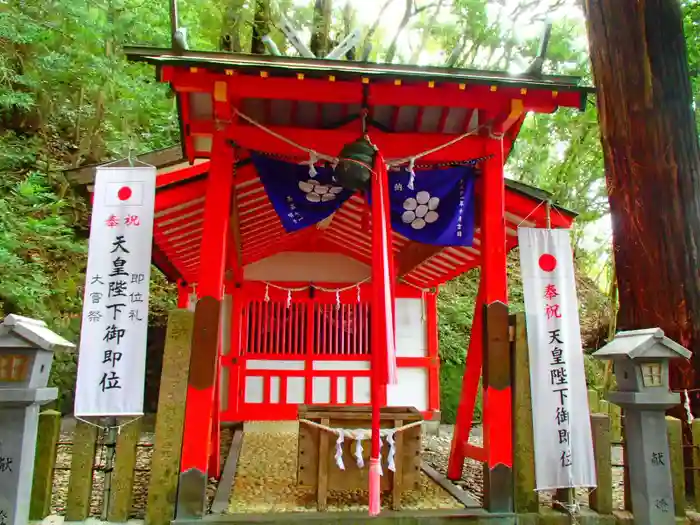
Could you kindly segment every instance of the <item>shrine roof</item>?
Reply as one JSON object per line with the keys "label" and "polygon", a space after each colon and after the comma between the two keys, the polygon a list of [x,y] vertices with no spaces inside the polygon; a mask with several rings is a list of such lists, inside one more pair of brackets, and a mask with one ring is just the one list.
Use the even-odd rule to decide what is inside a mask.
{"label": "shrine roof", "polygon": [[[274,254],[297,251],[340,253],[367,265],[371,263],[371,241],[369,232],[363,228],[362,218],[366,205],[362,196],[354,195],[326,222],[292,233],[286,232],[268,197],[257,173],[249,159],[238,160],[234,175],[234,194],[231,225],[232,250],[229,256],[235,259],[234,264],[243,269]],[[183,279],[188,282],[197,282],[204,217],[204,200],[210,161],[199,159],[192,164],[184,157],[180,145],[140,155],[137,159],[157,166],[153,254],[153,262],[170,280]],[[399,275],[403,281],[421,288],[433,287],[481,264],[481,233],[477,223],[473,246],[457,247],[431,246],[413,242],[394,232],[393,246]],[[543,205],[551,201],[551,193],[506,178],[506,205],[507,249],[517,246],[517,226],[546,227],[548,219],[553,227],[569,227],[576,214],[552,203],[549,215]],[[92,191],[96,165],[69,170],[65,173],[70,180]]]}
{"label": "shrine roof", "polygon": [[[451,68],[352,62],[348,61],[212,52],[185,51],[181,53],[168,49],[131,47],[125,50],[128,59],[156,65],[158,79],[170,85],[177,97],[182,142],[186,159],[209,158],[215,133],[222,133],[244,151],[256,150],[264,153],[289,157],[303,157],[303,151],[310,149],[325,155],[335,155],[343,145],[356,139],[364,127],[387,159],[409,157],[417,153],[430,150],[421,160],[425,164],[470,160],[484,156],[488,139],[502,136],[506,159],[528,112],[551,113],[562,107],[584,109],[591,90],[578,77],[545,75],[527,76],[498,72]],[[275,135],[293,141],[297,146],[271,138]]]}
{"label": "shrine roof", "polygon": [[506,72],[459,68],[375,63],[312,58],[217,52],[185,51],[180,53],[168,48],[159,48],[126,46],[125,53],[130,60],[146,62],[157,66],[202,67],[223,72],[231,68],[243,72],[256,74],[261,70],[273,71],[282,76],[295,76],[301,72],[317,78],[325,78],[331,73],[339,80],[350,79],[367,76],[378,78],[385,77],[402,80],[435,80],[452,83],[476,83],[489,85],[532,88],[578,92],[581,98],[581,109],[585,106],[586,96],[594,91],[592,87],[583,85],[581,77],[565,75],[539,75],[535,76],[515,75]]}

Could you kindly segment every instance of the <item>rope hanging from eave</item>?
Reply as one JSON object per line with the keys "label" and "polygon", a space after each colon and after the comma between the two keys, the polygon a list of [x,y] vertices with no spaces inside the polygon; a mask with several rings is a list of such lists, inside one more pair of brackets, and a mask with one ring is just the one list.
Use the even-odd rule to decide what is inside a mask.
{"label": "rope hanging from eave", "polygon": [[[500,139],[504,134],[493,134],[493,120],[481,125],[477,129],[466,132],[450,140],[445,143],[429,149],[409,156],[396,159],[387,159],[386,162],[387,167],[393,167],[411,163],[415,164],[416,160],[441,150],[457,143],[466,138],[480,134],[483,131],[488,131],[490,138]],[[309,154],[309,165],[312,161],[319,160],[324,160],[329,162],[336,166],[340,160],[353,160],[351,159],[341,159],[335,156],[322,153],[302,145],[274,131],[233,107],[233,110],[239,117],[279,140]],[[310,175],[312,170],[312,166],[310,166]]]}

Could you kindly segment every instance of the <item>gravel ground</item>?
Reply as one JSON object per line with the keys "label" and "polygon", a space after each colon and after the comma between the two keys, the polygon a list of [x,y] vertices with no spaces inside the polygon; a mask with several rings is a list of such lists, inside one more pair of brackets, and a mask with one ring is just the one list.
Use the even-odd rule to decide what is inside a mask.
{"label": "gravel ground", "polygon": [[[137,448],[136,469],[134,476],[134,486],[132,500],[131,518],[138,519],[144,519],[147,500],[147,494],[150,477],[150,467],[153,450],[152,446],[155,436],[152,432],[143,432],[138,443],[148,446]],[[66,496],[69,484],[70,471],[61,469],[61,467],[69,468],[71,460],[71,444],[58,445],[56,466],[58,469],[54,471],[54,488],[51,509],[53,515],[65,515]],[[90,516],[99,517],[101,512],[104,486],[104,473],[96,470],[93,474],[93,484],[90,511]],[[222,461],[224,461],[230,446],[233,433],[228,429],[222,429],[221,438]],[[99,434],[94,466],[103,467],[106,459],[106,448],[102,446],[102,434]],[[60,443],[70,443],[72,439],[72,432],[65,431],[60,434]],[[211,479],[208,488],[208,496],[212,501],[216,488],[216,481]]]}
{"label": "gravel ground", "polygon": [[[52,514],[64,515],[70,475],[70,470],[62,470],[62,466],[69,469],[71,461],[71,444],[63,444],[58,446],[56,466],[58,469],[54,471],[54,490],[52,496]],[[137,470],[134,475],[134,487],[132,505],[132,517],[141,520],[144,516],[147,499],[147,489],[150,476],[150,472]],[[104,486],[104,472],[94,471],[92,493],[90,509],[90,516],[99,517],[101,512]],[[152,447],[137,447],[136,469],[150,469],[151,457],[153,451]],[[94,462],[95,467],[103,468],[106,458],[106,449],[102,444],[102,435],[100,434]],[[152,444],[155,435],[151,433],[143,433],[140,438],[140,444]],[[72,432],[62,432],[60,436],[60,443],[70,443],[72,439]]]}
{"label": "gravel ground", "polygon": [[[291,432],[245,433],[229,509],[229,513],[244,513],[287,512],[291,511],[311,512],[316,510],[315,491],[296,487],[297,451],[297,434]],[[422,473],[419,489],[405,492],[401,501],[403,509],[439,509],[462,508],[459,503]],[[367,510],[367,490],[336,492],[330,490],[328,498],[328,511],[358,511]],[[382,496],[382,507],[389,508],[392,498],[388,493]]]}
{"label": "gravel ground", "polygon": [[[229,509],[231,513],[252,512],[315,511],[316,505],[314,492],[296,487],[297,435],[290,432],[253,432],[245,434]],[[404,493],[402,500],[403,509],[418,509],[460,508],[460,504],[422,473],[420,489]],[[440,473],[446,475],[453,426],[441,425],[438,435],[423,435],[423,459]],[[135,472],[131,518],[143,519],[146,505],[152,447],[138,447],[137,452],[136,468],[147,470]],[[70,472],[60,467],[70,467],[71,445],[59,445],[56,465],[59,469],[54,472],[54,490],[52,498],[52,514],[65,515],[65,504]],[[477,501],[482,501],[482,465],[467,458],[461,480],[455,482]],[[367,491],[329,493],[328,510],[367,510]],[[96,470],[93,474],[93,487],[90,516],[99,517],[103,497],[104,474]],[[621,468],[613,468],[613,503],[616,508],[623,509],[623,474]],[[232,430],[223,428],[221,441],[222,461],[226,459],[233,434]],[[104,465],[106,451],[99,436],[95,465]],[[583,508],[588,506],[587,491],[581,489],[577,494],[577,501]],[[472,444],[481,445],[480,429],[476,427],[469,439]],[[153,432],[143,432],[140,440],[140,444],[153,444]],[[211,478],[207,491],[211,503],[216,490],[217,481]],[[622,464],[622,450],[617,446],[613,450],[613,463]],[[66,430],[61,432],[60,442],[71,442],[72,432]],[[542,493],[540,499],[545,506],[551,504],[552,493]],[[390,495],[383,495],[382,507],[390,506]]]}
{"label": "gravel ground", "polygon": [[[448,459],[453,432],[453,425],[441,425],[438,435],[423,436],[423,459],[439,472],[446,476]],[[470,495],[479,501],[483,503],[483,478],[482,463],[466,458],[461,480],[454,482],[461,487]],[[624,493],[623,468],[613,468],[613,507],[620,509],[624,509]],[[580,507],[588,507],[588,490],[577,490],[576,499]],[[480,427],[474,427],[469,442],[478,446],[483,446]],[[612,460],[614,464],[622,464],[622,447],[613,447]],[[551,505],[553,492],[541,492],[540,497],[541,504]]]}

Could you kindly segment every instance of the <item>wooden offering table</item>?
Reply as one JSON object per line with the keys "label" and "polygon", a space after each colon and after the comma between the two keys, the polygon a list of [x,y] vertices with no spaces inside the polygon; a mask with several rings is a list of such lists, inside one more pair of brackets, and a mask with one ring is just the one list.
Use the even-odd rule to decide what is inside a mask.
{"label": "wooden offering table", "polygon": [[[315,489],[317,493],[318,511],[326,510],[328,490],[347,491],[368,489],[368,477],[371,442],[368,431],[366,438],[362,440],[364,467],[358,467],[355,455],[356,440],[346,437],[342,444],[342,456],[345,470],[340,470],[335,461],[337,434],[310,423],[308,421],[330,428],[350,430],[371,428],[371,407],[356,406],[300,405],[298,410],[299,426],[297,485]],[[388,454],[390,447],[384,437],[382,441],[382,468],[381,489],[392,491],[392,509],[398,510],[403,491],[416,487],[419,481],[422,426],[417,424],[393,435],[395,443],[395,473],[388,470]],[[422,415],[414,407],[386,407],[381,409],[381,429],[397,429],[406,425],[422,421]]]}

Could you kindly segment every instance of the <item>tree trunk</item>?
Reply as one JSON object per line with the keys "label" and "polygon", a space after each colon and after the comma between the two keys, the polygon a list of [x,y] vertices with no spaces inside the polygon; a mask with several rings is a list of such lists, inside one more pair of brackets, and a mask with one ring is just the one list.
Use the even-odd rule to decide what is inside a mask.
{"label": "tree trunk", "polygon": [[420,43],[417,48],[413,51],[409,60],[409,64],[417,64],[421,53],[426,46],[432,29],[436,24],[438,16],[442,7],[444,0],[438,0],[434,11],[422,31]]}
{"label": "tree trunk", "polygon": [[224,11],[222,23],[222,30],[220,44],[220,50],[225,51],[238,53],[242,51],[241,36],[245,11],[245,0],[229,0]]}
{"label": "tree trunk", "polygon": [[332,0],[316,0],[314,9],[313,20],[313,31],[310,43],[310,49],[313,54],[320,58],[326,56],[330,50],[329,35],[330,31],[332,7]]}
{"label": "tree trunk", "polygon": [[265,54],[266,49],[262,38],[270,32],[270,11],[269,0],[255,0],[255,7],[252,34],[251,53],[256,54]]}
{"label": "tree trunk", "polygon": [[394,59],[397,49],[398,38],[408,24],[413,14],[413,0],[406,0],[404,13],[399,25],[390,44],[385,57],[384,62],[390,64]]}
{"label": "tree trunk", "polygon": [[685,42],[683,35],[681,10],[677,0],[586,0],[586,11],[592,67],[597,86],[597,100],[613,228],[615,261],[619,291],[618,330],[660,327],[671,338],[693,351],[692,364],[677,359],[671,368],[671,385],[673,389],[699,387],[700,372],[700,242],[700,153],[693,114]]}
{"label": "tree trunk", "polygon": [[362,53],[361,57],[368,57],[371,51],[372,39],[380,23],[382,22],[384,13],[389,6],[394,0],[385,0],[375,20],[369,29],[364,42]]}

